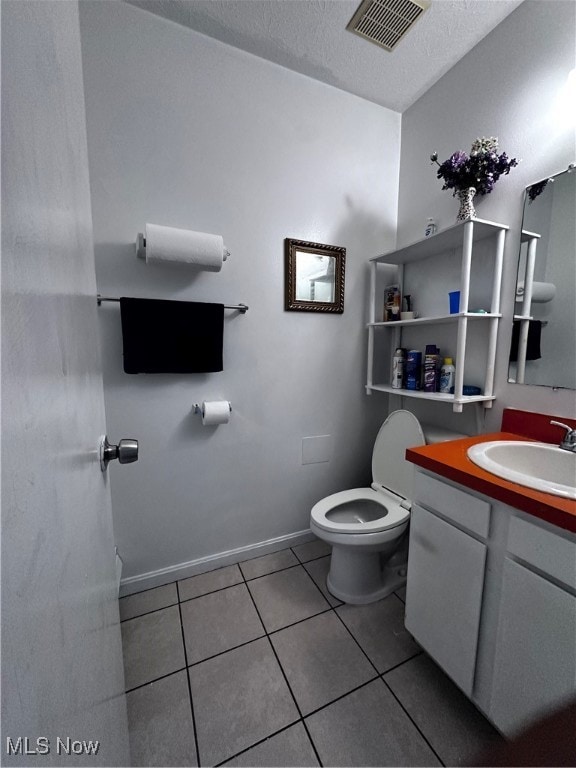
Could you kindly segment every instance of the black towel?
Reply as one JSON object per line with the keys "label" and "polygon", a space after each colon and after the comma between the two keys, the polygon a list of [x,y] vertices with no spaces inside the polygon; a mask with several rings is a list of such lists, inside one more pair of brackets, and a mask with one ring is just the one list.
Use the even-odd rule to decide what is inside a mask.
{"label": "black towel", "polygon": [[142,373],[191,373],[214,372],[224,370],[222,357],[224,308],[223,304],[129,298],[121,296],[120,301],[123,341],[124,371],[131,374]]}
{"label": "black towel", "polygon": [[[528,332],[526,354],[526,360],[537,360],[541,358],[540,346],[542,322],[538,320],[530,320]],[[509,360],[512,362],[517,362],[520,329],[522,321],[516,319],[513,323],[511,347]]]}

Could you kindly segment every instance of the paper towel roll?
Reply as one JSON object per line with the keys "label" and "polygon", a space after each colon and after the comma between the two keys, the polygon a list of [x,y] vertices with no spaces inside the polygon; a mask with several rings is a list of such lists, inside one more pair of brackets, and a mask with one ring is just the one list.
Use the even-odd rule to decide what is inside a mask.
{"label": "paper towel roll", "polygon": [[[532,302],[537,303],[545,303],[550,301],[555,297],[556,291],[556,286],[551,283],[534,281],[532,284]],[[524,282],[522,281],[517,284],[516,301],[519,302],[523,301],[524,295]]]}
{"label": "paper towel roll", "polygon": [[231,410],[229,401],[204,401],[202,404],[202,425],[214,425],[225,424],[229,422],[230,414]]}
{"label": "paper towel roll", "polygon": [[146,223],[146,263],[177,262],[195,266],[210,271],[221,271],[223,261],[228,253],[224,247],[222,236]]}

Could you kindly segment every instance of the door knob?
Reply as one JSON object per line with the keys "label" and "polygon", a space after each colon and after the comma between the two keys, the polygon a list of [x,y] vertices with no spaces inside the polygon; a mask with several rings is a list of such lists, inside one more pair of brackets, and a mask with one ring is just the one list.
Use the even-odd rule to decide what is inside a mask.
{"label": "door knob", "polygon": [[118,445],[111,445],[108,441],[107,436],[102,436],[100,444],[100,463],[102,472],[106,472],[108,464],[111,460],[117,459],[121,465],[134,462],[138,460],[138,441],[133,439],[123,439],[119,441]]}

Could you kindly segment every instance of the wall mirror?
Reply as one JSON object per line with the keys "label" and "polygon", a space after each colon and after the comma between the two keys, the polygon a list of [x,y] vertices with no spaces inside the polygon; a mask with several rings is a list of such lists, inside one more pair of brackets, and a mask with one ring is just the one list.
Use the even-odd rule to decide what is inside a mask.
{"label": "wall mirror", "polygon": [[525,191],[521,243],[518,264],[513,328],[510,351],[509,382],[514,383],[576,389],[576,167],[572,163],[566,170],[532,184]]}
{"label": "wall mirror", "polygon": [[341,247],[285,238],[285,310],[339,313],[344,313],[344,304],[345,247]]}

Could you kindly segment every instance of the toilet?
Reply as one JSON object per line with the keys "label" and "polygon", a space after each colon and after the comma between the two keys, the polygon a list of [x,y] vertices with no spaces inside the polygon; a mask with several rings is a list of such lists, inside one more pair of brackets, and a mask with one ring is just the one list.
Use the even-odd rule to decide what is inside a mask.
{"label": "toilet", "polygon": [[[375,442],[372,459],[372,484],[370,488],[357,488],[333,494],[317,502],[311,512],[310,529],[319,538],[332,545],[332,554],[327,586],[331,594],[346,603],[365,604],[381,599],[403,585],[406,579],[408,544],[408,532],[413,484],[413,465],[405,460],[406,448],[426,444],[424,432],[417,418],[410,411],[398,410],[390,414],[380,429]],[[465,436],[436,429],[431,443]]]}

